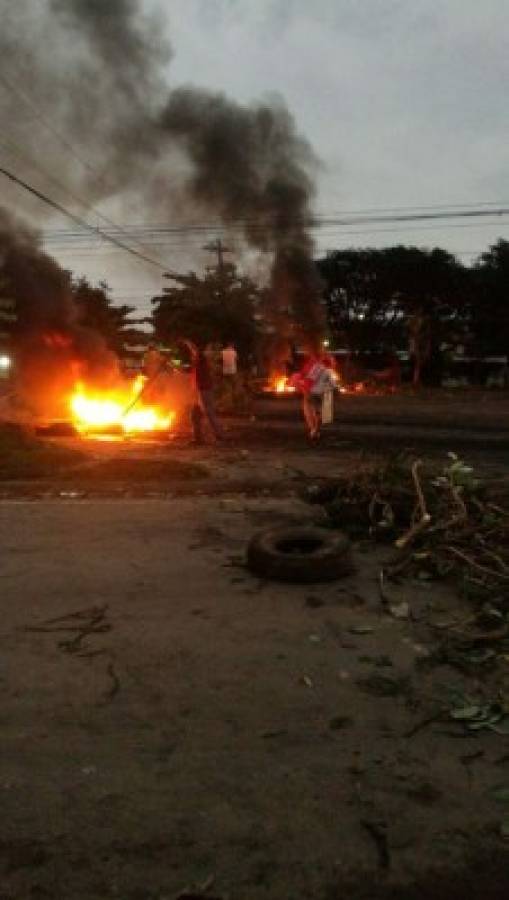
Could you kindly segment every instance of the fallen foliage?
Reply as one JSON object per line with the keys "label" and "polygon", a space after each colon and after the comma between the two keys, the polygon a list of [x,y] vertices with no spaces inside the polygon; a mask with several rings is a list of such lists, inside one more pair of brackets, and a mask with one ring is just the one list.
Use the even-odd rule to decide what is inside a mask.
{"label": "fallen foliage", "polygon": [[370,473],[365,473],[358,479],[315,487],[315,492],[322,496],[331,524],[342,528],[355,537],[394,541],[395,553],[381,575],[381,591],[383,595],[385,580],[410,575],[422,581],[453,577],[466,595],[475,599],[494,602],[506,612],[509,607],[509,487],[500,483],[492,484],[481,481],[470,467],[451,452],[446,463],[441,469],[436,464],[414,459],[398,459]]}

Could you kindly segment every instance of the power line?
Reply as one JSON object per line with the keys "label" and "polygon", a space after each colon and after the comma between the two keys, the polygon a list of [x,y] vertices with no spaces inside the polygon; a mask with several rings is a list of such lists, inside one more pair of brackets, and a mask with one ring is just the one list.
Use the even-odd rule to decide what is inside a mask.
{"label": "power line", "polygon": [[[0,71],[0,82],[16,96],[20,97],[25,104],[29,107],[36,120],[42,123],[66,148],[82,166],[95,176],[95,183],[99,183],[104,180],[104,176],[98,174],[94,167],[81,157],[72,145],[35,106],[29,96],[14,85]],[[52,183],[58,186],[84,207],[87,212],[92,212],[105,223],[122,232],[122,228],[111,219],[94,208],[91,203],[80,198],[29,157],[11,139],[10,143],[15,147],[17,153],[23,157],[37,170]],[[133,241],[143,248],[137,240]]]}
{"label": "power line", "polygon": [[[449,219],[473,219],[500,218],[509,215],[509,207],[498,207],[494,209],[468,209],[456,212],[448,211],[429,213],[416,213],[388,215],[340,217],[315,216],[305,221],[299,218],[288,220],[288,226],[304,224],[309,230],[323,230],[333,227],[349,227],[353,225],[404,223],[435,221],[445,221]],[[149,237],[193,235],[197,236],[227,233],[231,231],[243,231],[245,225],[252,223],[256,228],[250,228],[251,233],[266,234],[270,228],[270,222],[265,223],[255,219],[239,219],[234,222],[218,224],[205,223],[184,225],[133,226],[119,231],[130,236],[136,235],[143,236],[145,240]],[[62,230],[45,233],[46,240],[61,238],[69,239],[81,236],[75,232]],[[106,233],[113,235],[118,232],[108,229]]]}
{"label": "power line", "polygon": [[[401,234],[429,232],[443,229],[442,225],[428,225],[414,226],[410,225],[405,227],[398,226],[386,228],[343,229],[339,228],[320,232],[315,239],[316,243],[320,245],[333,238],[344,238],[352,236],[360,236],[369,241],[371,235],[386,234]],[[183,236],[183,235],[177,238],[163,240],[145,241],[146,245],[154,249],[159,249],[165,253],[181,250],[198,253],[202,250],[201,240],[197,240],[196,235]],[[115,252],[115,248],[109,248],[99,245],[90,245],[63,243],[49,240],[45,242],[52,253],[70,254],[75,256],[84,255],[100,255],[106,253]],[[461,222],[449,225],[447,230],[494,228],[498,223],[479,222]],[[235,241],[232,246],[233,252],[242,252],[245,248],[245,243],[235,247]],[[270,248],[263,252],[272,253],[274,248]],[[499,224],[496,232],[500,234]]]}
{"label": "power line", "polygon": [[[64,192],[88,212],[92,212],[99,219],[111,226],[118,233],[130,239],[143,250],[147,249],[134,237],[128,234],[118,225],[112,220],[98,211],[88,202],[76,194],[23,151],[15,142],[10,139],[4,139],[4,145],[9,152],[9,145],[14,149],[13,153],[23,160],[37,172],[39,172],[48,182]],[[74,235],[83,237],[83,232],[75,232]]]}
{"label": "power line", "polygon": [[24,189],[52,208],[61,213],[82,227],[87,229],[93,233],[99,234],[105,240],[145,262],[157,267],[163,271],[167,271],[167,267],[161,263],[139,252],[120,241],[107,232],[91,225],[91,224],[72,213],[64,207],[18,177],[4,168],[0,166],[0,173],[16,184]]}

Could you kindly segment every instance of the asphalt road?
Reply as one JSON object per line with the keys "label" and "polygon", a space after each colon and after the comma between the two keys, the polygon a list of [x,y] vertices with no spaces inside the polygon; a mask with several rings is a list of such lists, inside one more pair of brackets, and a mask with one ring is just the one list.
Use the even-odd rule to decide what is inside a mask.
{"label": "asphalt road", "polygon": [[[479,458],[484,456],[502,462],[509,460],[509,398],[507,394],[472,393],[462,394],[436,392],[421,396],[395,395],[378,397],[342,395],[337,398],[334,424],[324,429],[325,443],[331,444],[336,440],[348,440],[371,449],[380,448],[422,448],[429,452],[447,450],[467,451]],[[258,398],[255,405],[256,420],[275,441],[301,433],[303,427],[299,397],[274,396]],[[256,442],[256,429],[250,429]]]}
{"label": "asphalt road", "polygon": [[[466,737],[460,725],[433,723],[437,698],[453,686],[476,699],[480,688],[446,667],[425,669],[416,664],[436,639],[423,622],[381,616],[376,552],[356,554],[357,571],[338,583],[312,586],[262,582],[238,564],[250,535],[259,528],[315,516],[298,498],[205,497],[101,500],[63,498],[0,503],[1,592],[0,659],[2,750],[0,757],[0,897],[4,900],[165,900],[182,896],[239,900],[496,900],[508,894],[507,854],[499,830],[503,813],[489,792],[504,780],[504,739],[487,731]],[[413,587],[403,595],[421,604],[442,604],[442,615],[466,617],[454,595]],[[460,759],[476,760],[471,772]],[[380,680],[391,689],[379,694]]]}

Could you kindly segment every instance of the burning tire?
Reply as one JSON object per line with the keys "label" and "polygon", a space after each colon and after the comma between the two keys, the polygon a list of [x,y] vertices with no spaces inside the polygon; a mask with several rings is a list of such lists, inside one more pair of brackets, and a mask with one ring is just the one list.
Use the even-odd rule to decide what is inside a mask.
{"label": "burning tire", "polygon": [[351,573],[353,569],[348,538],[340,532],[313,527],[279,527],[260,532],[253,537],[248,545],[247,558],[248,567],[259,576],[270,579],[296,583],[311,583],[332,581]]}

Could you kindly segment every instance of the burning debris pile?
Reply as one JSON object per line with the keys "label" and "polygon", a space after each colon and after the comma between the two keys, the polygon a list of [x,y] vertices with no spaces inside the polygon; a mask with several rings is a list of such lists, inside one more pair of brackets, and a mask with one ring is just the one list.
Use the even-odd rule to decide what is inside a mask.
{"label": "burning debris pile", "polygon": [[174,417],[170,393],[162,386],[147,397],[143,376],[128,378],[122,377],[118,359],[99,332],[83,324],[79,308],[74,300],[70,276],[53,260],[41,251],[36,233],[21,225],[4,211],[0,211],[0,268],[5,291],[16,297],[17,319],[13,327],[13,339],[16,346],[15,399],[10,415],[46,421],[54,419],[71,420],[80,432],[103,428],[116,428],[125,433],[170,430]]}
{"label": "burning debris pile", "polygon": [[147,405],[143,402],[143,393],[147,386],[147,379],[140,375],[130,381],[125,387],[107,391],[97,389],[94,391],[79,383],[70,399],[70,405],[73,421],[78,431],[82,433],[105,429],[109,431],[117,429],[122,433],[129,434],[144,432],[164,432],[170,430],[175,418],[175,413],[153,404]]}

